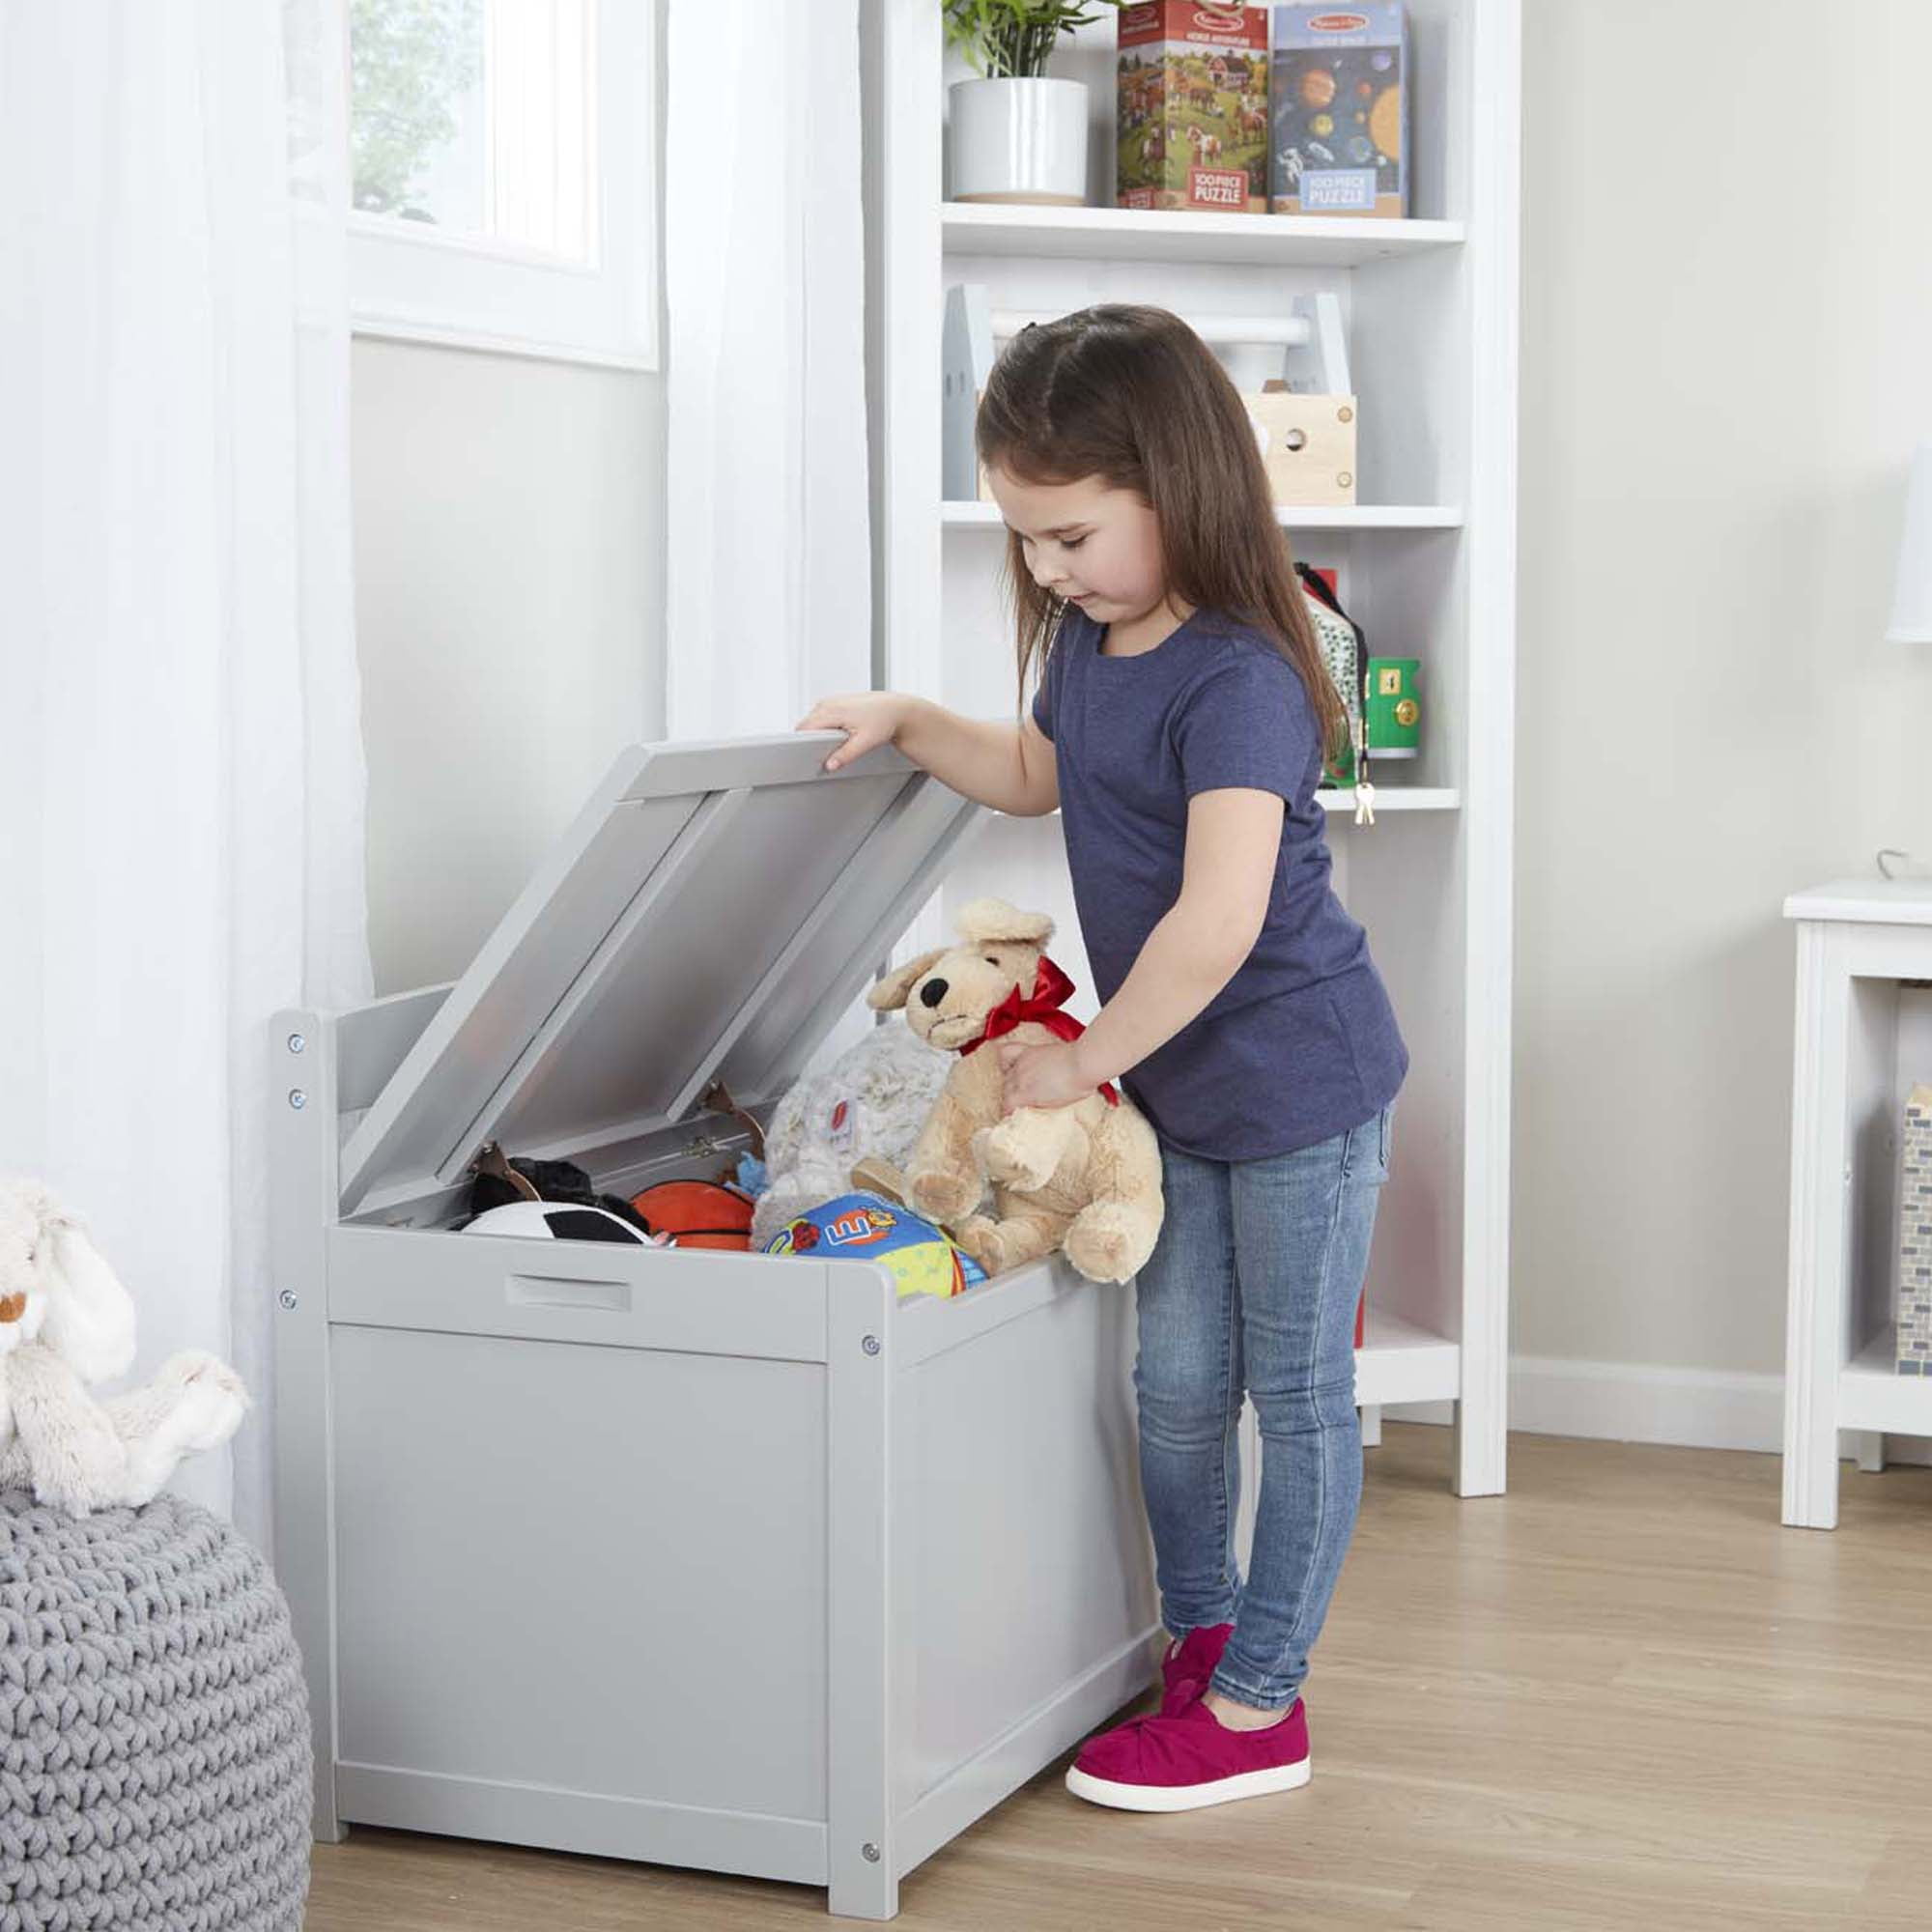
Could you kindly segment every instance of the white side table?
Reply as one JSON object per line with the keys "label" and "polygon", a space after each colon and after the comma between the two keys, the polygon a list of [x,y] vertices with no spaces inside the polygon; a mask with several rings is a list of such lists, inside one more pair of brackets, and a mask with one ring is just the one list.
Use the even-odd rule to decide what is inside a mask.
{"label": "white side table", "polygon": [[1798,943],[1782,1521],[1792,1526],[1836,1527],[1840,1430],[1860,1433],[1852,1448],[1862,1467],[1882,1467],[1884,1434],[1932,1435],[1932,1380],[1895,1373],[1893,1292],[1899,1145],[1905,1095],[1915,1081],[1932,1080],[1932,880],[1839,880],[1791,895],[1783,912],[1798,923]]}

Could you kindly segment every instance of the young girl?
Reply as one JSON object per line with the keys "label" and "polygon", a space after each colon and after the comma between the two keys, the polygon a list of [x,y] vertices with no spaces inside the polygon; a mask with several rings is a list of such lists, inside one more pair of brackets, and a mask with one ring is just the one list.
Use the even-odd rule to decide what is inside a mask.
{"label": "young girl", "polygon": [[[1154,1253],[1137,1279],[1140,1461],[1168,1643],[1161,1710],[1088,1741],[1066,1777],[1076,1795],[1123,1809],[1172,1811],[1300,1785],[1310,1775],[1303,1682],[1358,1512],[1363,1458],[1353,1393],[1353,1326],[1407,1053],[1361,929],[1334,896],[1317,783],[1346,718],[1317,648],[1247,416],[1226,374],[1191,329],[1160,309],[1106,304],[1022,330],[995,365],[978,415],[978,445],[1009,531],[1021,690],[1043,657],[1030,723],[974,723],[921,699],[880,692],[822,699],[798,728],[845,730],[834,768],[888,740],[956,791],[1007,813],[1062,812],[1076,910],[1103,1009],[1077,1041],[1002,1050],[1006,1107],[1065,1105],[1118,1078],[1156,1128],[1164,1160],[1165,1222]],[[1233,1547],[1238,1475],[1236,1427],[1244,1393],[1254,1402],[1264,1445],[1249,1576],[1240,1577]]]}

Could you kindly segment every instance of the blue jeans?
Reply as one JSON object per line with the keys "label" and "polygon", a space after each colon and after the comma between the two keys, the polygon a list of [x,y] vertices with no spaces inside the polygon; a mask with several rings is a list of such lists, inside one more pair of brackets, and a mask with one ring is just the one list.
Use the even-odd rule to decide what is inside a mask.
{"label": "blue jeans", "polygon": [[[1362,1485],[1361,1433],[1354,1399],[1353,1325],[1388,1158],[1392,1109],[1328,1141],[1271,1159],[1227,1163],[1162,1147],[1166,1218],[1156,1246],[1137,1279],[1139,1348],[1135,1368],[1143,1488],[1154,1547],[1163,1621],[1171,1635],[1230,1621],[1236,1625],[1210,1688],[1241,1703],[1268,1710],[1289,1708],[1299,1692],[1356,1520]],[[1236,1430],[1244,1393],[1255,1403],[1262,1440],[1262,1466],[1249,1574],[1243,1582],[1233,1547],[1239,1480]]]}

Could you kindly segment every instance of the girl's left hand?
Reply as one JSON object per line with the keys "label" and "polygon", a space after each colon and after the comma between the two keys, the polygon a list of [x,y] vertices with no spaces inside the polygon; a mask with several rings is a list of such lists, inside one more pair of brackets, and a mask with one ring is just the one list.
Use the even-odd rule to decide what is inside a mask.
{"label": "girl's left hand", "polygon": [[1097,1090],[1097,1085],[1081,1070],[1076,1047],[1070,1041],[1032,1045],[1009,1043],[998,1047],[1004,1082],[1003,1112],[1009,1115],[1020,1107],[1054,1108],[1072,1104]]}

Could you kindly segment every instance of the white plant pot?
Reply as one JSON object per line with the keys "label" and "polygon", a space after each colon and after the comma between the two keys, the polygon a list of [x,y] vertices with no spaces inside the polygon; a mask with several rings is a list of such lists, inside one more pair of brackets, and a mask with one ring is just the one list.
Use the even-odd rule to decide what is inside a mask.
{"label": "white plant pot", "polygon": [[965,80],[950,87],[952,176],[951,192],[953,200],[1083,206],[1087,201],[1088,143],[1087,86],[1077,81],[1041,77]]}

